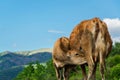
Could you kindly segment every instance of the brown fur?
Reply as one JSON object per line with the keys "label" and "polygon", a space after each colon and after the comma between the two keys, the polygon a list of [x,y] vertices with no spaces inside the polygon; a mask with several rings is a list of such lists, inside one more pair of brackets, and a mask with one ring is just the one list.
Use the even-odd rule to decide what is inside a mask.
{"label": "brown fur", "polygon": [[[75,49],[80,50],[80,48],[81,48],[86,51],[85,53],[86,59],[87,57],[87,62],[89,67],[88,78],[89,80],[92,76],[92,73],[94,77],[95,73],[94,71],[93,73],[94,68],[96,72],[96,66],[98,59],[100,63],[100,69],[102,77],[102,80],[104,80],[104,76],[105,60],[105,56],[106,58],[109,54],[111,50],[112,46],[112,41],[110,35],[108,31],[107,26],[105,23],[105,22],[102,21],[98,18],[92,18],[94,19],[86,20],[83,21],[74,28],[70,35],[70,49]],[[92,34],[88,36],[88,38],[82,34],[87,30]],[[90,36],[92,37],[89,37]]]}
{"label": "brown fur", "polygon": [[60,71],[64,68],[64,70],[63,74],[64,80],[68,80],[69,73],[70,69],[70,67],[73,67],[70,65],[80,65],[86,63],[86,60],[84,55],[83,52],[76,50],[69,50],[70,48],[69,43],[69,39],[65,37],[62,37],[58,39],[55,43],[53,48],[52,57],[56,72],[56,77],[57,75],[58,80],[61,80],[62,75]]}
{"label": "brown fur", "polygon": [[[56,59],[60,60],[61,61],[62,60],[63,61],[68,57],[65,56],[67,52],[69,49],[69,39],[65,37],[63,37],[59,39],[55,42],[53,50],[53,57]],[[59,52],[59,53],[58,54],[58,52]]]}

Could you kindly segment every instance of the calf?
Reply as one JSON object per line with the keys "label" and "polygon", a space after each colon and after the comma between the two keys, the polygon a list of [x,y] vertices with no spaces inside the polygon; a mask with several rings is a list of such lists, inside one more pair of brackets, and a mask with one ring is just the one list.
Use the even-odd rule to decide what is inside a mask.
{"label": "calf", "polygon": [[64,68],[63,75],[64,80],[68,80],[68,77],[70,69],[72,66],[73,65],[79,65],[83,64],[87,62],[82,51],[78,50],[80,51],[74,50],[69,50],[69,39],[65,37],[62,37],[58,39],[55,43],[53,49],[52,55],[53,63],[55,67],[56,75],[58,80],[61,80],[62,79],[62,75],[61,70],[63,70]]}

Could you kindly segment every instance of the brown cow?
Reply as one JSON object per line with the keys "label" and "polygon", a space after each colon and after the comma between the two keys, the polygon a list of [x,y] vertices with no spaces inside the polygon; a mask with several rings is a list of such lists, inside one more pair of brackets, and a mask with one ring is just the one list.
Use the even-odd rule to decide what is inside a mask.
{"label": "brown cow", "polygon": [[[74,28],[70,36],[70,49],[74,49],[81,50],[81,49],[85,51],[85,54],[89,69],[88,76],[88,80],[89,80],[92,76],[94,80],[95,79],[95,75],[97,63],[99,60],[100,64],[100,70],[102,78],[102,80],[104,80],[104,75],[105,63],[105,59],[109,54],[111,50],[112,46],[112,40],[109,34],[107,27],[107,25],[102,21],[98,18],[94,18],[92,19],[83,21]],[[86,31],[84,30],[88,30],[91,34],[92,38],[89,42],[90,36],[88,40],[87,37],[85,38],[81,35]],[[83,68],[85,68],[83,64],[82,68],[84,76],[85,78],[86,76],[85,69]],[[90,44],[92,45],[88,45],[87,47],[87,40],[89,44]],[[93,42],[90,42],[91,41]]]}
{"label": "brown cow", "polygon": [[62,75],[60,71],[64,69],[63,76],[64,80],[68,80],[68,76],[70,68],[71,67],[73,66],[71,65],[79,65],[83,64],[87,62],[84,55],[82,51],[73,50],[69,50],[69,39],[65,37],[62,37],[60,38],[55,42],[52,54],[53,63],[55,67],[56,75],[58,79],[59,80],[63,79],[62,78]]}

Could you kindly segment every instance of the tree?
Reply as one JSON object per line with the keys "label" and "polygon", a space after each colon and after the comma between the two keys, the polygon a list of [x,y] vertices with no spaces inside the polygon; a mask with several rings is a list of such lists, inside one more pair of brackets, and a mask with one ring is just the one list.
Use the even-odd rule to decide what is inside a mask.
{"label": "tree", "polygon": [[110,67],[116,66],[119,62],[120,64],[120,55],[116,55],[114,56],[110,56],[107,61],[107,65]]}
{"label": "tree", "polygon": [[120,63],[115,66],[111,68],[111,77],[115,80],[120,80]]}
{"label": "tree", "polygon": [[13,80],[56,80],[55,70],[54,69],[53,65],[52,60],[49,61],[45,64],[47,65],[43,65],[38,62],[35,63],[37,64],[30,64],[26,67],[25,67],[23,71],[18,74],[18,76]]}
{"label": "tree", "polygon": [[112,56],[118,54],[120,54],[120,43],[118,42],[116,42],[113,47],[111,53]]}
{"label": "tree", "polygon": [[30,63],[29,66],[25,67],[22,72],[20,72],[16,78],[13,80],[32,80],[32,75],[34,72],[34,65],[33,67],[32,63]]}
{"label": "tree", "polygon": [[53,64],[53,61],[51,60],[47,62],[46,65],[46,72],[47,76],[46,74],[46,80],[56,80],[56,76],[55,71]]}
{"label": "tree", "polygon": [[45,66],[44,66],[38,62],[36,62],[35,71],[34,69],[34,74],[32,76],[32,80],[41,80],[39,79],[45,80],[46,76],[45,78],[46,74],[46,71]]}

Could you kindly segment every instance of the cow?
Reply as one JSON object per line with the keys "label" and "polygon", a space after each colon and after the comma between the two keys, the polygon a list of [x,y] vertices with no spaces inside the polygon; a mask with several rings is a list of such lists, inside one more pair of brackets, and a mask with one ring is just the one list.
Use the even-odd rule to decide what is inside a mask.
{"label": "cow", "polygon": [[[69,46],[70,48],[69,39],[66,37],[62,37],[58,39],[57,39],[55,43],[54,44],[52,55],[53,63],[55,68],[56,74],[58,80],[62,80],[63,77],[65,79],[63,80],[68,80],[69,76],[68,78],[69,75],[69,72],[72,66],[77,65],[85,64],[87,62],[83,52],[82,51],[72,50],[74,49],[70,50]],[[63,71],[63,74],[60,72]]]}
{"label": "cow", "polygon": [[[100,71],[102,78],[102,80],[106,79],[104,77],[105,63],[105,59],[109,54],[112,48],[112,40],[108,31],[106,23],[99,19],[99,18],[96,17],[88,20],[85,20],[80,23],[75,27],[71,33],[69,38],[70,42],[70,49],[83,50],[85,54],[86,59],[88,64],[88,68],[89,68],[87,80],[89,80],[91,78],[94,80],[95,78],[96,69],[98,61],[99,61],[100,65]],[[91,34],[91,35],[88,40],[86,36],[86,39],[83,34],[87,29]],[[85,66],[83,65],[81,66],[84,77],[84,80],[86,80],[86,75]],[[92,37],[90,41],[89,42],[90,37]],[[91,45],[87,45],[88,42]]]}

